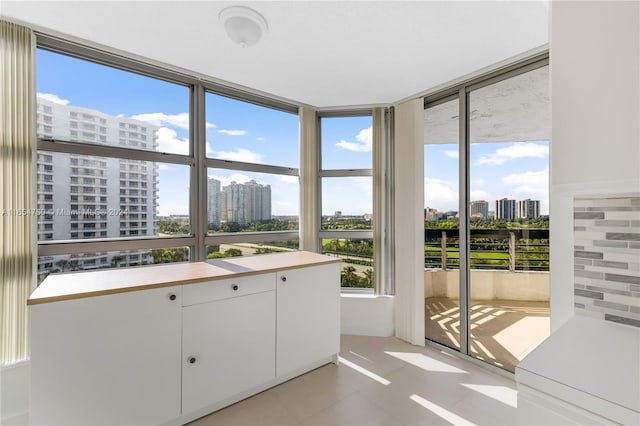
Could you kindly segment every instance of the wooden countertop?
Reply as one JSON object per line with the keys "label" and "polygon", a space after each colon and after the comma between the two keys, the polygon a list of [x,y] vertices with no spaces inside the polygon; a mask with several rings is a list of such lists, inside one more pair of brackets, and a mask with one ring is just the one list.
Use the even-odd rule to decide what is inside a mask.
{"label": "wooden countertop", "polygon": [[339,258],[303,251],[210,260],[206,262],[198,262],[180,263],[124,268],[105,269],[89,271],[54,274],[50,275],[33,291],[26,304],[31,305],[90,297],[178,285],[182,285],[232,277],[246,276],[310,266],[340,262]]}

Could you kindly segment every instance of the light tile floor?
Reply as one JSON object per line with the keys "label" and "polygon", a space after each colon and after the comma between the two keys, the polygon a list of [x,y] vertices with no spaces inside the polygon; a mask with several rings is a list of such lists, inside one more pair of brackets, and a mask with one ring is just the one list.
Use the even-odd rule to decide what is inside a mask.
{"label": "light tile floor", "polygon": [[342,336],[340,365],[329,364],[196,421],[192,425],[202,426],[225,425],[364,425],[441,425],[448,424],[513,425],[515,421],[517,395],[514,381],[432,347],[416,347],[394,338]]}

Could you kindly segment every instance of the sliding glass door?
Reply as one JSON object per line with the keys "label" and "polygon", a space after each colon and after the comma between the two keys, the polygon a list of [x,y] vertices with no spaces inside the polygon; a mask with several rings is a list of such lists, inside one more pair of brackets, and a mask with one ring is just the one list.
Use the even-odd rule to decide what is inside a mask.
{"label": "sliding glass door", "polygon": [[543,60],[492,78],[460,86],[457,92],[440,101],[427,99],[425,111],[425,298],[426,338],[512,372],[518,362],[549,334],[549,268],[548,193],[550,113],[547,60]]}
{"label": "sliding glass door", "polygon": [[425,310],[425,330],[427,338],[452,348],[460,349],[459,266],[459,180],[459,130],[458,114],[459,102],[456,98],[431,107],[425,111],[424,178],[424,191],[425,203],[424,216]]}

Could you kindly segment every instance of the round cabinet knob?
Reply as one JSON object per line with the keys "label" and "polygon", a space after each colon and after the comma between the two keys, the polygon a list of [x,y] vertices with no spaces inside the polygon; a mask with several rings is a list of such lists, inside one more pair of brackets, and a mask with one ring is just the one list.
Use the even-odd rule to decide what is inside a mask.
{"label": "round cabinet knob", "polygon": [[171,294],[170,293],[169,298],[171,301],[175,301],[177,297],[176,294]]}
{"label": "round cabinet knob", "polygon": [[196,362],[196,358],[194,357],[190,357],[188,361],[190,364],[194,364]]}
{"label": "round cabinet knob", "polygon": [[233,284],[232,286],[232,290],[235,291],[236,291],[240,288],[239,287],[237,284]]}
{"label": "round cabinet knob", "polygon": [[287,280],[286,276],[281,276],[281,280],[282,282],[286,282]]}

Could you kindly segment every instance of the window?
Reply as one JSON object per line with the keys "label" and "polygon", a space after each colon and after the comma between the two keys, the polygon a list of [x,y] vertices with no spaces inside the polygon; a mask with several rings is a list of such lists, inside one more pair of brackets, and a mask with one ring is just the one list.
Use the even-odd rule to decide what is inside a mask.
{"label": "window", "polygon": [[[273,252],[297,248],[299,221],[298,142],[298,117],[293,114],[207,92],[206,96],[207,172],[207,219],[208,241],[207,257],[224,257],[227,250],[235,255]],[[226,234],[244,233],[241,239]],[[277,245],[269,246],[264,244],[275,241]],[[296,244],[282,243],[296,239]]]}
{"label": "window", "polygon": [[210,260],[232,257],[247,256],[294,251],[298,250],[299,246],[299,239],[289,239],[291,240],[269,241],[255,243],[247,242],[233,242],[216,245],[208,245],[206,258]]}
{"label": "window", "polygon": [[189,247],[175,247],[173,248],[161,248],[149,250],[128,250],[101,252],[68,254],[38,257],[38,283],[42,282],[50,273],[66,272],[119,267],[141,266],[150,264],[184,262],[189,260]]}
{"label": "window", "polygon": [[[256,244],[256,253],[298,249],[298,126],[297,107],[269,99],[232,90],[119,57],[95,53],[92,49],[40,36],[37,50],[38,154],[37,173],[38,207],[45,212],[38,219],[39,280],[52,272],[207,259],[207,246],[221,247],[225,244]],[[195,206],[207,205],[208,198],[201,199],[201,184],[208,184],[195,169],[197,162],[204,162],[211,178],[223,184],[211,198],[221,199],[225,189],[234,180],[245,189],[243,202],[225,213],[225,220],[215,219],[203,226]],[[201,129],[191,129],[190,125],[201,112],[207,115]],[[193,92],[205,96],[205,112],[192,99]],[[214,203],[206,214],[221,217],[220,205]],[[231,232],[241,214],[246,218],[237,222],[245,233]],[[91,246],[95,253],[86,253],[86,239],[93,239]],[[232,91],[233,97],[223,95]]]}
{"label": "window", "polygon": [[322,169],[372,169],[372,116],[366,116],[332,117],[322,117],[321,122],[321,135]]}
{"label": "window", "polygon": [[[57,152],[58,145],[39,141],[39,157],[49,163],[37,168],[38,187],[48,181],[57,184],[44,186],[52,190],[39,197],[38,207],[46,213],[38,217],[39,229],[46,231],[38,234],[39,241],[47,240],[48,245],[39,248],[40,253],[55,249],[55,242],[70,240],[155,237],[159,240],[171,236],[191,236],[189,212],[190,199],[189,184],[191,159],[168,155],[160,162],[149,154],[148,159],[129,158],[133,140],[124,134],[124,144],[119,144],[118,134],[123,125],[148,131],[154,142],[148,146],[163,152],[189,154],[189,87],[101,65],[42,49],[37,49],[37,99],[40,109],[58,117],[46,131],[58,140],[74,142],[73,153]],[[71,254],[63,259],[80,269],[110,267],[114,250],[106,250],[101,258],[88,258]],[[101,133],[101,144],[116,148],[111,157],[101,157],[92,153],[92,145],[98,141],[96,131]],[[180,232],[163,233],[165,221],[179,216]],[[149,248],[131,251],[141,257],[164,244],[160,241],[149,241]],[[151,212],[153,220],[141,222],[129,217],[142,210]],[[126,241],[111,240],[104,248],[127,247]],[[143,197],[132,190],[143,182],[149,190]],[[149,171],[143,177],[138,174],[129,175],[127,171],[143,167]],[[39,271],[41,278],[54,269],[41,266]],[[114,178],[120,170],[124,170],[124,177]],[[145,263],[152,263],[156,257],[147,257]],[[70,245],[71,250],[80,246]]]}
{"label": "window", "polygon": [[341,286],[345,288],[362,288],[373,289],[373,261],[374,249],[373,234],[372,139],[372,115],[368,115],[342,117],[328,116],[320,116],[321,140],[321,230],[320,235],[322,252],[342,259]]}
{"label": "window", "polygon": [[297,176],[279,175],[260,173],[229,171],[221,169],[208,169],[207,199],[207,220],[209,232],[238,232],[297,231],[299,227],[299,196],[299,186]]}
{"label": "window", "polygon": [[454,287],[459,279],[459,134],[459,103],[457,98],[428,108],[424,112],[425,121],[424,168],[424,228],[425,306],[425,332],[428,339],[456,349],[460,349],[460,327],[453,321],[441,321],[450,318],[459,318],[459,298],[453,288],[451,295],[439,284],[443,281],[455,284],[445,288]]}
{"label": "window", "polygon": [[105,129],[107,145],[116,145],[119,141],[117,136],[124,138],[125,147],[137,143],[135,134],[120,130],[124,128],[146,128],[146,134],[155,142],[147,146],[149,150],[189,155],[189,91],[187,87],[106,66],[37,48],[36,59],[38,65],[37,80],[38,103],[47,111],[56,116],[69,118],[75,120],[61,121],[48,132],[55,139],[89,143],[99,143],[94,132],[69,132],[71,127],[98,131],[97,122]]}
{"label": "window", "polygon": [[353,176],[351,177],[330,177],[322,179],[322,213],[321,230],[372,230],[372,196],[373,190],[371,176]]}
{"label": "window", "polygon": [[298,128],[299,124],[297,115],[210,93],[206,93],[207,157],[225,160],[297,168],[299,160]]}

